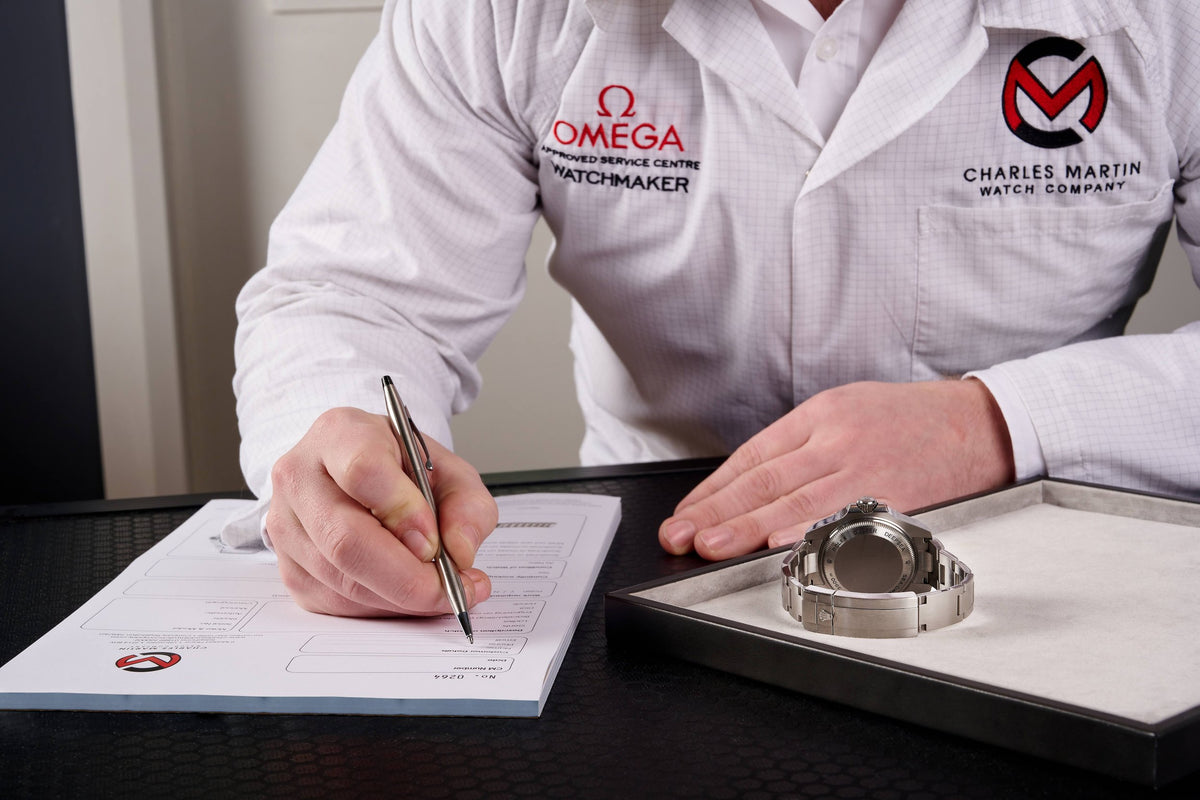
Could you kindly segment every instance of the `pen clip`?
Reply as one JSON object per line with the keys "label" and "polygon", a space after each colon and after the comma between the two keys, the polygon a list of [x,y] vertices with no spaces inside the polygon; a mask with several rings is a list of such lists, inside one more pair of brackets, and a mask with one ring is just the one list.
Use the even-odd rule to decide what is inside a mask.
{"label": "pen clip", "polygon": [[[433,470],[432,459],[426,442],[413,421],[406,406],[399,396],[390,377],[385,375],[382,380],[387,412],[395,437],[399,441],[404,457],[412,471],[414,479],[436,513],[436,505],[425,473]],[[424,450],[424,471],[418,463],[422,454]]]}
{"label": "pen clip", "polygon": [[416,436],[424,455],[424,466],[427,471],[433,471],[433,465],[429,449],[419,429],[409,414],[407,408],[402,405],[402,411]]}

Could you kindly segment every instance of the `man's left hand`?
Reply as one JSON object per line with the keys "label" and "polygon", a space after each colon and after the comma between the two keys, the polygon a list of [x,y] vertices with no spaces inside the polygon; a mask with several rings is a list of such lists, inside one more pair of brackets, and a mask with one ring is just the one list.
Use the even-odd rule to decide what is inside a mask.
{"label": "man's left hand", "polygon": [[818,393],[749,440],[680,502],[673,515],[660,526],[659,540],[666,551],[680,555],[693,549],[705,559],[718,560],[796,541],[816,522],[864,495],[876,496],[898,510],[909,510],[1004,485],[1013,480],[1014,466],[1007,426],[987,387],[976,379],[907,383],[853,383]]}

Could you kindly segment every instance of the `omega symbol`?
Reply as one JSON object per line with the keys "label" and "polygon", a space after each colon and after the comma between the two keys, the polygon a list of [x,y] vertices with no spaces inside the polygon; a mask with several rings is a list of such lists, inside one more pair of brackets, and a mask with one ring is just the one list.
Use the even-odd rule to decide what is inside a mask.
{"label": "omega symbol", "polygon": [[[622,117],[632,117],[637,114],[634,110],[635,100],[633,92],[627,87],[615,84],[604,87],[598,95],[598,116],[605,117],[613,117],[612,112],[609,107],[609,97],[614,94],[625,96],[625,107],[617,116]],[[617,105],[613,107],[619,107],[620,99],[614,98]]]}

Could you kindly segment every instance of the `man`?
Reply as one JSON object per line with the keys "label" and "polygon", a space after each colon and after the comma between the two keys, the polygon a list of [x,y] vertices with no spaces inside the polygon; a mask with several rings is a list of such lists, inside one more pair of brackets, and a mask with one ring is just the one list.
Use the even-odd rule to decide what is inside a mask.
{"label": "man", "polygon": [[[443,542],[462,569],[469,602],[485,599],[491,584],[471,563],[497,512],[474,470],[447,450],[449,414],[464,409],[479,389],[474,363],[521,295],[523,253],[539,213],[556,236],[550,271],[576,298],[572,331],[587,464],[734,453],[684,500],[658,533],[665,549],[718,559],[797,539],[810,523],[867,492],[909,509],[1041,473],[1194,496],[1200,488],[1200,325],[1159,337],[1118,337],[1151,278],[1173,213],[1192,264],[1200,264],[1196,145],[1200,140],[1200,20],[1189,2],[1011,0],[799,3],[780,0],[620,2],[435,2],[388,3],[381,30],[350,83],[337,126],[272,231],[268,263],[239,297],[237,390],[247,480],[269,508],[263,526],[292,595],[305,607],[336,614],[437,613],[448,609],[431,564],[434,518],[403,471],[380,404],[379,377],[392,373],[433,451]],[[227,536],[258,532],[258,517],[233,526]]]}

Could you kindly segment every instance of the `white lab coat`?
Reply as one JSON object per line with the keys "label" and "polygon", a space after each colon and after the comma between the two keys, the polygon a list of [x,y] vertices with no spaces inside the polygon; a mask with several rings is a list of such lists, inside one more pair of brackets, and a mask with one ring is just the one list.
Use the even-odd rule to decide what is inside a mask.
{"label": "white lab coat", "polygon": [[329,406],[352,405],[380,412],[379,375],[392,373],[425,432],[448,442],[448,417],[471,403],[480,383],[474,364],[522,295],[524,251],[539,212],[555,234],[550,273],[576,297],[571,342],[587,432],[582,454],[587,463],[723,454],[821,389],[856,380],[913,381],[976,371],[1018,399],[1004,410],[1033,426],[1050,475],[1184,494],[1200,495],[1200,323],[1162,336],[1118,337],[1135,301],[1148,288],[1172,214],[1199,276],[1200,6],[1187,0],[907,0],[827,141],[816,131],[750,2],[409,1],[386,5],[382,28],[351,80],[336,127],[271,232],[268,263],[238,298],[237,391],[246,477],[260,498],[269,495],[269,468]]}

